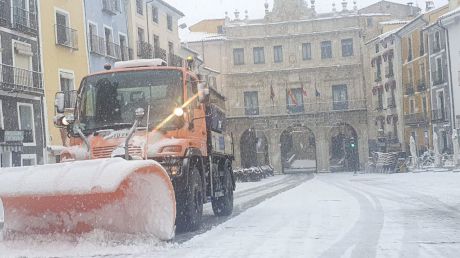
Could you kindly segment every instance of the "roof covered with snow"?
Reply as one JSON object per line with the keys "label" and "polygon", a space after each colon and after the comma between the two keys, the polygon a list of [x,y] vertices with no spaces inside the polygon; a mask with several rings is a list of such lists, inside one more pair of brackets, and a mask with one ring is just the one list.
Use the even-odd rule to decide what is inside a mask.
{"label": "roof covered with snow", "polygon": [[452,16],[460,14],[460,7],[457,7],[457,8],[444,14],[445,15],[440,16],[440,19],[444,19]]}
{"label": "roof covered with snow", "polygon": [[224,35],[204,32],[192,32],[188,31],[188,32],[181,33],[180,37],[182,42],[188,43],[193,42],[199,42],[206,41],[204,42],[212,41],[223,40],[227,38]]}

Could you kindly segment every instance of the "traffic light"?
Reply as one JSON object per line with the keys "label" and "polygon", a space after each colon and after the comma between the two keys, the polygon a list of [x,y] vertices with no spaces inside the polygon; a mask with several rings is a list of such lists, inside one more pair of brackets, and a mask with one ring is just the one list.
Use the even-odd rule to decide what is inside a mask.
{"label": "traffic light", "polygon": [[350,147],[353,149],[357,148],[356,147],[356,143],[355,138],[351,138],[350,141]]}

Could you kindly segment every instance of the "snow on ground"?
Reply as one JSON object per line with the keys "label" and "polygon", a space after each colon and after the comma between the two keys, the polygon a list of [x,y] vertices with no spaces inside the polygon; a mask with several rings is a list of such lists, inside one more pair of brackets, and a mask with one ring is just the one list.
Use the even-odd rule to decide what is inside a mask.
{"label": "snow on ground", "polygon": [[297,160],[292,163],[291,168],[316,168],[316,160]]}
{"label": "snow on ground", "polygon": [[265,185],[270,184],[274,182],[278,182],[284,179],[286,177],[283,175],[274,175],[276,176],[266,178],[261,180],[262,181],[254,182],[238,182],[236,183],[236,187],[235,194],[252,188]]}
{"label": "snow on ground", "polygon": [[96,232],[74,239],[48,238],[35,237],[13,241],[0,241],[0,256],[89,256],[180,257],[322,257],[457,257],[460,252],[460,173],[440,173],[372,174],[321,174],[298,187],[278,195],[256,206],[200,235],[182,244],[160,242],[149,237],[118,235],[101,232]]}

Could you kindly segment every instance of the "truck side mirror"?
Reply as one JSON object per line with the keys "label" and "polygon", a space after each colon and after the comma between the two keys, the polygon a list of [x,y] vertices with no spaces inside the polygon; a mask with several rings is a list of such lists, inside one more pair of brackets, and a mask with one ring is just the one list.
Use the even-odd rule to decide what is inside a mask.
{"label": "truck side mirror", "polygon": [[65,96],[64,92],[57,92],[55,96],[55,107],[56,113],[61,114],[63,114],[65,111]]}
{"label": "truck side mirror", "polygon": [[199,83],[198,86],[198,98],[200,103],[206,103],[209,99],[209,87],[208,89],[206,83]]}

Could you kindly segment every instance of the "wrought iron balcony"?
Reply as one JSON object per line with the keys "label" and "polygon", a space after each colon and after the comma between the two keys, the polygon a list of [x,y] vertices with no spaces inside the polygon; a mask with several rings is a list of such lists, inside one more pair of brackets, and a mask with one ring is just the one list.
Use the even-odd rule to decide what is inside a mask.
{"label": "wrought iron balcony", "polygon": [[78,50],[78,34],[76,30],[68,27],[56,24],[55,25],[55,30],[56,44],[76,50]]}
{"label": "wrought iron balcony", "polygon": [[149,59],[153,57],[153,46],[150,44],[146,42],[142,41],[138,41],[137,44],[137,56],[140,58],[145,59]]}
{"label": "wrought iron balcony", "polygon": [[408,114],[404,116],[405,122],[405,123],[409,125],[414,125],[427,124],[430,122],[426,113],[414,113],[412,114]]}
{"label": "wrought iron balcony", "polygon": [[102,1],[103,5],[103,9],[102,10],[112,15],[116,15],[121,12],[121,8],[119,2],[120,4],[119,0],[104,0]]}
{"label": "wrought iron balcony", "polygon": [[387,108],[396,108],[396,102],[394,97],[391,97],[387,98]]}
{"label": "wrought iron balcony", "polygon": [[42,74],[38,72],[19,68],[3,64],[0,64],[0,89],[5,90],[3,91],[18,92],[38,93],[43,94]]}
{"label": "wrought iron balcony", "polygon": [[106,46],[105,41],[103,38],[96,35],[91,35],[89,38],[90,52],[93,53],[101,55],[105,55],[106,53]]}
{"label": "wrought iron balcony", "polygon": [[121,50],[119,45],[113,42],[107,41],[105,41],[106,55],[107,56],[117,60],[121,60]]}
{"label": "wrought iron balcony", "polygon": [[420,81],[422,82],[419,82],[417,86],[417,90],[418,92],[422,92],[426,91],[427,87],[426,88],[426,83],[424,81]]}
{"label": "wrought iron balcony", "polygon": [[23,9],[19,7],[14,7],[12,8],[13,18],[13,27],[18,30],[22,32],[31,34],[36,35],[38,32],[38,24],[37,15],[35,12],[31,12],[27,10]]}
{"label": "wrought iron balcony", "polygon": [[154,50],[154,58],[158,58],[166,61],[167,59],[167,54],[166,50],[163,49],[158,47],[155,47]]}
{"label": "wrought iron balcony", "polygon": [[432,110],[432,121],[435,122],[445,122],[447,121],[449,117],[447,111],[444,109],[434,109],[436,110]]}
{"label": "wrought iron balcony", "polygon": [[168,57],[169,65],[171,66],[182,67],[183,65],[183,60],[182,58],[178,56],[173,54],[169,54],[169,59]]}

